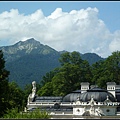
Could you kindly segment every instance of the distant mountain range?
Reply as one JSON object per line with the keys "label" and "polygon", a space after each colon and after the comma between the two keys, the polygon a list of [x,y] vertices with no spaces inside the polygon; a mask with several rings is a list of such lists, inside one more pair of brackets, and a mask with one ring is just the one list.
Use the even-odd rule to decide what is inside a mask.
{"label": "distant mountain range", "polygon": [[[20,41],[17,43],[13,45],[0,47],[1,50],[3,51],[5,60],[6,62],[6,69],[10,71],[9,81],[14,81],[22,88],[27,84],[31,84],[31,83],[34,79],[38,84],[44,75],[55,68],[60,66],[60,64],[58,60],[60,56],[60,54],[66,51],[57,51],[54,49],[46,45],[44,45],[37,41],[33,38],[32,38],[25,41]],[[82,54],[80,52],[81,57],[83,60],[87,60],[90,64],[91,65],[96,62],[104,59],[94,53],[90,53]]]}

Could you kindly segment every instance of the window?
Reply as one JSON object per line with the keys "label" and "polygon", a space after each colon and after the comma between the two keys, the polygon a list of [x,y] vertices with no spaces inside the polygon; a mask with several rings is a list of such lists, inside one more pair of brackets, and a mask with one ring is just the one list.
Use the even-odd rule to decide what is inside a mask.
{"label": "window", "polygon": [[110,112],[109,108],[108,110],[107,108],[106,112]]}
{"label": "window", "polygon": [[77,108],[77,112],[80,112],[79,108],[78,110]]}

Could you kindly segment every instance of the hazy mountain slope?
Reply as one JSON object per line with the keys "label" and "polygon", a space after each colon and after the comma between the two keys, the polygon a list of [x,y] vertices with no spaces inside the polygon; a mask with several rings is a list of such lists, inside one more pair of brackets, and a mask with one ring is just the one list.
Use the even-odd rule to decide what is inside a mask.
{"label": "hazy mountain slope", "polygon": [[[10,46],[6,46],[0,47],[3,51],[6,63],[6,69],[10,71],[9,81],[16,81],[17,83],[20,87],[24,87],[27,84],[32,84],[30,83],[34,80],[38,82],[39,83],[43,76],[44,75],[48,72],[59,66],[60,64],[58,60],[60,56],[64,51],[59,52],[50,47],[46,45],[44,45],[37,41],[33,38],[32,38],[25,41],[19,41],[19,42],[15,44]],[[92,64],[100,60],[103,60],[103,58],[102,58],[96,54],[92,53],[80,54],[82,59],[86,60],[91,64]]]}
{"label": "hazy mountain slope", "polygon": [[6,64],[7,68],[10,72],[11,74],[9,78],[10,78],[10,82],[11,81],[15,80],[22,88],[25,84],[31,83],[34,80],[38,82],[39,83],[42,77],[42,76],[46,74],[46,72],[48,72],[55,68],[59,66],[58,57],[60,56],[56,55],[55,56],[51,54],[52,55],[42,55],[36,54],[38,55],[27,55],[20,58],[22,59],[19,59],[13,62]]}
{"label": "hazy mountain slope", "polygon": [[94,53],[84,53],[86,54],[82,54],[81,57],[83,60],[88,60],[90,65],[91,65],[96,62],[100,60],[105,60],[96,54]]}

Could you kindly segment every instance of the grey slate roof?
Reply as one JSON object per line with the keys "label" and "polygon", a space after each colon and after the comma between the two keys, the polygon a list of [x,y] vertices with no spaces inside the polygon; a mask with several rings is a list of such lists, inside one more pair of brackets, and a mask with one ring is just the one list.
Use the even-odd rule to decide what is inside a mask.
{"label": "grey slate roof", "polygon": [[[107,91],[107,90],[96,87],[93,88],[86,91],[88,92],[81,93],[81,90],[77,90],[70,93],[63,97],[63,102],[72,102],[76,101],[78,97],[79,97],[81,101],[86,102],[90,101],[91,97],[93,97],[94,95],[94,100],[98,102],[102,102],[106,100],[107,99],[107,95],[108,96],[110,100],[114,102],[115,100],[116,102],[116,100],[112,94]],[[118,95],[116,96],[120,98],[120,96]]]}
{"label": "grey slate roof", "polygon": [[87,90],[87,92],[82,93],[80,96],[80,101],[85,102],[87,102],[91,100],[91,97],[93,97],[93,99],[97,102],[103,102],[107,99],[107,95],[108,97],[112,102],[116,101],[115,97],[109,92],[106,90],[105,90],[97,87],[92,89]]}
{"label": "grey slate roof", "polygon": [[42,96],[40,97],[36,96],[33,102],[61,102],[62,101],[62,97],[60,96],[57,97],[53,96]]}

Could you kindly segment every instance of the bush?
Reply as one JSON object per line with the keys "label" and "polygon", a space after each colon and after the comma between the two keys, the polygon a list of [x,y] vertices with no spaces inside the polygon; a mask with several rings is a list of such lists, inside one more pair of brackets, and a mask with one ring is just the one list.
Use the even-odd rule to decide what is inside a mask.
{"label": "bush", "polygon": [[15,109],[7,110],[7,113],[2,117],[5,118],[50,118],[50,114],[49,116],[48,113],[45,111],[40,111],[40,109],[35,109],[34,111],[28,112],[18,112],[18,109],[17,108],[13,108]]}

